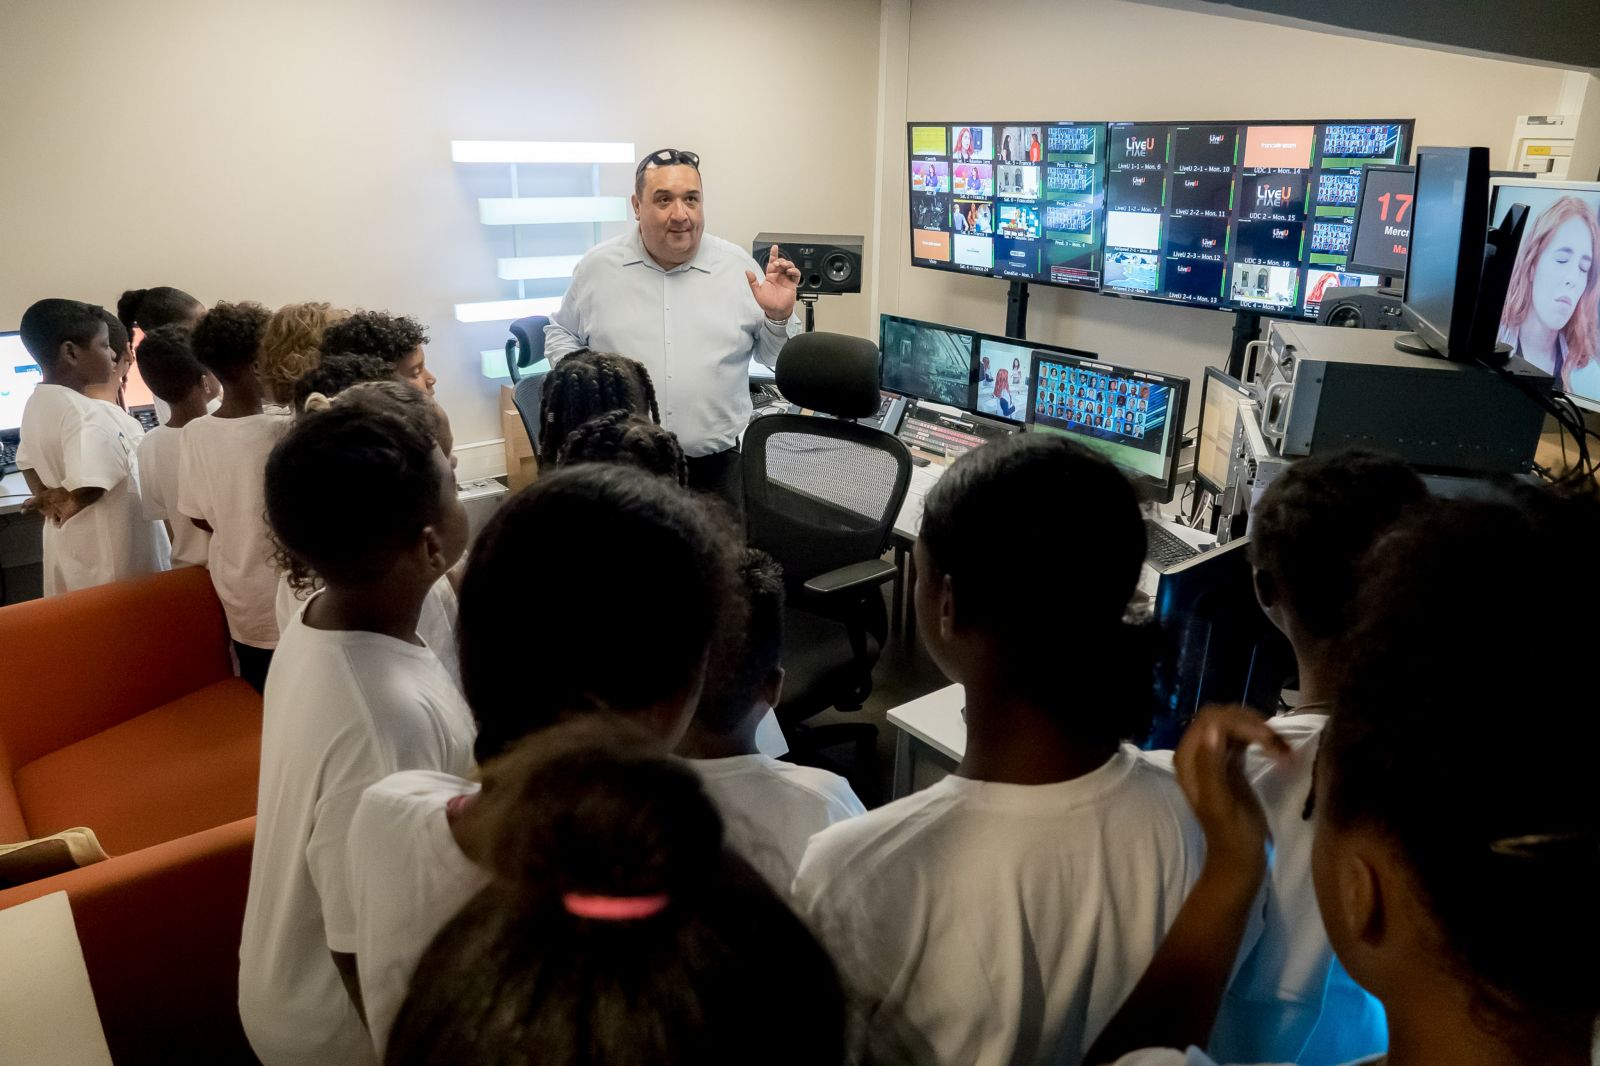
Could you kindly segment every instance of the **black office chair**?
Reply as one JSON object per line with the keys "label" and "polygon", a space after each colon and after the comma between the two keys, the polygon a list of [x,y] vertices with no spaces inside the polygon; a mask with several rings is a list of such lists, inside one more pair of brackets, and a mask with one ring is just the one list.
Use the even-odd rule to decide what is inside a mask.
{"label": "black office chair", "polygon": [[533,446],[537,449],[542,386],[549,369],[533,371],[532,367],[544,360],[545,327],[549,322],[548,317],[535,315],[514,321],[509,328],[512,335],[505,343],[507,365],[513,384],[513,400]]}
{"label": "black office chair", "polygon": [[747,430],[743,446],[743,483],[749,544],[771,553],[784,568],[788,602],[784,662],[787,677],[778,713],[796,757],[808,762],[824,748],[851,741],[857,745],[857,766],[865,766],[875,748],[877,730],[871,723],[843,723],[809,728],[802,723],[831,706],[847,712],[859,710],[872,690],[872,673],[887,639],[888,618],[881,587],[893,578],[896,567],[882,558],[910,481],[911,455],[895,436],[845,419],[872,417],[880,407],[878,349],[870,341],[829,333],[807,333],[788,340],[776,363],[777,386],[791,403],[835,418],[780,414],[758,418]]}

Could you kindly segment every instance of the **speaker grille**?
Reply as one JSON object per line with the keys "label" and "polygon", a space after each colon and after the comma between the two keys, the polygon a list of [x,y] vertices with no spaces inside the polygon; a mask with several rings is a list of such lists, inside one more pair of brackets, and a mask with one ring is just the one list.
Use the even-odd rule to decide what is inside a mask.
{"label": "speaker grille", "polygon": [[849,280],[853,274],[853,268],[850,258],[842,253],[835,252],[827,257],[824,261],[824,269],[827,279],[832,283],[841,284]]}

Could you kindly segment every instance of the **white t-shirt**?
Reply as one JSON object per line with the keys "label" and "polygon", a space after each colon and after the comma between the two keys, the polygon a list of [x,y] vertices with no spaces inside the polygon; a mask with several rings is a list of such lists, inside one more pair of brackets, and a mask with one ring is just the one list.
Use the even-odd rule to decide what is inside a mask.
{"label": "white t-shirt", "polygon": [[454,840],[445,811],[452,798],[477,793],[479,784],[449,774],[419,770],[396,773],[367,788],[352,819],[348,852],[349,879],[356,922],[356,953],[366,1014],[373,1044],[380,1057],[407,992],[416,965],[438,932],[490,881],[490,875],[466,857]]}
{"label": "white t-shirt", "polygon": [[[422,605],[417,628],[418,634],[434,653],[459,690],[461,686],[458,652],[455,635],[455,624],[458,613],[458,598],[446,575],[442,576],[431,588]],[[287,574],[279,573],[274,604],[274,613],[279,630],[283,631],[304,606],[315,590],[308,590],[304,596],[297,594],[289,582]]]}
{"label": "white t-shirt", "polygon": [[[1198,1048],[1190,1047],[1185,1051],[1169,1048],[1155,1048],[1143,1049],[1121,1056],[1112,1066],[1220,1066],[1217,1061]],[[1382,1055],[1362,1058],[1351,1062],[1347,1066],[1361,1066],[1379,1061]],[[1287,1062],[1279,1066],[1290,1066]]]}
{"label": "white t-shirt", "polygon": [[1077,1062],[1135,985],[1177,914],[1203,862],[1203,838],[1172,775],[1139,758],[1136,749],[1126,745],[1101,767],[1075,780],[1040,786],[1000,784],[952,776],[919,793],[832,827],[812,838],[796,877],[794,898],[873,1012],[868,1029],[910,1062],[951,1066]]}
{"label": "white t-shirt", "polygon": [[255,1052],[265,1065],[375,1062],[371,1041],[344,989],[329,952],[354,953],[358,948],[347,861],[350,823],[364,789],[388,775],[404,769],[428,769],[465,776],[472,771],[473,721],[458,691],[430,650],[371,632],[314,630],[297,617],[285,632],[269,672],[265,692],[258,818],[240,957],[240,1014]]}
{"label": "white t-shirt", "polygon": [[162,425],[146,433],[137,450],[137,458],[144,518],[165,522],[171,526],[171,559],[174,566],[206,566],[208,561],[210,534],[199,528],[178,510],[181,430]]}
{"label": "white t-shirt", "polygon": [[265,513],[264,473],[268,454],[290,422],[280,415],[259,414],[238,418],[220,418],[211,414],[191,421],[181,429],[178,511],[182,515],[206,521],[214,531],[209,544],[208,565],[234,641],[268,650],[276,646],[279,633],[274,611],[277,577]]}
{"label": "white t-shirt", "polygon": [[1324,1010],[1325,995],[1337,991],[1326,1003],[1342,1015],[1335,1020],[1345,1058],[1377,1054],[1387,1046],[1387,1029],[1381,1009],[1338,969],[1339,989],[1330,988],[1335,959],[1320,916],[1311,873],[1313,824],[1302,816],[1312,787],[1315,747],[1328,715],[1307,712],[1273,717],[1268,725],[1289,744],[1296,757],[1291,765],[1280,764],[1253,747],[1247,755],[1246,771],[1266,814],[1272,841],[1260,923],[1253,923],[1239,952],[1242,961],[1223,998],[1209,1044],[1209,1052],[1225,1062],[1303,1061],[1302,1053]]}
{"label": "white t-shirt", "polygon": [[100,498],[59,526],[48,520],[43,525],[43,592],[45,596],[103,584],[164,569],[170,565],[170,543],[164,528],[144,517],[140,497],[136,451],[144,430],[137,420],[113,404],[86,396],[61,385],[38,384],[24,407],[16,462],[20,469],[32,469],[47,488],[99,488],[105,490]]}
{"label": "white t-shirt", "polygon": [[787,896],[810,837],[835,823],[865,813],[865,809],[844,778],[824,770],[781,762],[762,753],[713,759],[690,759],[723,819],[727,844],[761,873],[780,895]]}

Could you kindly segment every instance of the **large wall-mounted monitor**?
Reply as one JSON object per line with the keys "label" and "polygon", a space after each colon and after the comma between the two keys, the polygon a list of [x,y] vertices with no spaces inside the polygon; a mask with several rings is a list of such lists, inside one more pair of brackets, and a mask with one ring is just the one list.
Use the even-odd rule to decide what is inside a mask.
{"label": "large wall-mounted monitor", "polygon": [[1331,286],[1378,284],[1378,275],[1351,269],[1349,262],[1363,166],[1405,163],[1410,155],[1411,119],[1242,122],[1035,122],[909,125],[913,265],[1089,289],[1116,295],[1314,320],[1319,302]]}
{"label": "large wall-mounted monitor", "polygon": [[1557,386],[1586,408],[1600,410],[1600,262],[1600,183],[1554,182],[1523,178],[1493,180],[1488,221],[1498,225],[1512,204],[1525,204],[1530,212],[1499,320],[1499,341],[1511,345],[1515,353],[1555,377]]}
{"label": "large wall-mounted monitor", "polygon": [[1188,382],[1186,378],[1129,368],[1057,352],[1039,351],[1035,357],[1028,415],[1029,430],[1064,434],[1107,456],[1127,474],[1144,497],[1163,502],[1171,500],[1175,486]]}

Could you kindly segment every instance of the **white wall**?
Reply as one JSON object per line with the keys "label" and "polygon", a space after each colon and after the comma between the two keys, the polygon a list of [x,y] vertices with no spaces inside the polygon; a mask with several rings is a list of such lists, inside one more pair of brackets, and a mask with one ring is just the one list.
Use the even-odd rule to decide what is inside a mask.
{"label": "white wall", "polygon": [[[1456,55],[1116,0],[996,0],[978,7],[965,0],[910,0],[905,97],[906,121],[1244,119],[1335,117],[1415,117],[1418,144],[1488,145],[1496,167],[1502,166],[1516,115],[1555,110],[1563,78],[1560,70]],[[1079,293],[1032,285],[1028,334],[1033,339],[1096,351],[1106,359],[1189,375],[1197,384],[1205,365],[1222,364],[1234,322],[1231,314]],[[900,172],[884,202],[879,244],[895,251],[879,263],[880,310],[1000,333],[1005,323],[1005,282],[909,267],[904,124],[884,123]],[[1015,44],[1014,58],[1000,59],[994,52],[1004,41]]]}
{"label": "white wall", "polygon": [[[871,233],[879,9],[871,0],[701,0],[665,7],[614,0],[139,0],[8,0],[0,5],[0,330],[11,329],[34,298],[63,295],[111,304],[122,289],[171,283],[206,300],[255,299],[271,305],[309,298],[415,314],[430,327],[429,361],[462,443],[499,437],[495,386],[480,376],[478,351],[503,344],[505,324],[462,325],[453,321],[453,303],[516,296],[514,284],[496,279],[494,256],[510,254],[509,238],[477,223],[476,195],[506,195],[504,169],[457,166],[448,158],[451,139],[632,140],[643,151],[669,144],[703,155],[709,231],[745,245],[760,229]],[[868,327],[865,297],[828,300],[819,314],[826,326],[858,332]],[[631,193],[631,167],[605,168],[606,193]]]}

